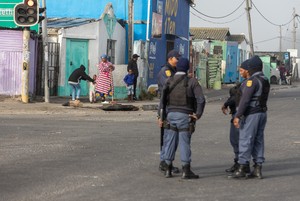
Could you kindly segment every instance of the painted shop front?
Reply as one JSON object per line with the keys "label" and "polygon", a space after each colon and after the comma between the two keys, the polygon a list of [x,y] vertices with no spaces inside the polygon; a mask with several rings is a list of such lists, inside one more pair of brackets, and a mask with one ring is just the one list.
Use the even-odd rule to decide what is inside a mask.
{"label": "painted shop front", "polygon": [[190,5],[191,1],[185,0],[154,0],[152,7],[152,24],[151,37],[149,45],[149,57],[148,86],[152,84],[157,84],[157,75],[163,65],[166,64],[167,58],[167,54],[170,50],[175,49],[180,52],[183,57],[188,57],[189,53],[189,13]]}

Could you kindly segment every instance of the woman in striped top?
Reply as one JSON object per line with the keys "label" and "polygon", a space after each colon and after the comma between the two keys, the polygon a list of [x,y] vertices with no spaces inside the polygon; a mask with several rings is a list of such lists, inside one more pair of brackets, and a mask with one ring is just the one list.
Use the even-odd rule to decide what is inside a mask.
{"label": "woman in striped top", "polygon": [[98,66],[99,74],[97,77],[95,91],[96,89],[96,92],[100,93],[101,99],[104,103],[106,95],[107,96],[112,96],[114,91],[113,81],[113,77],[112,72],[115,68],[112,63],[107,60],[107,55],[103,54],[101,57],[101,61]]}

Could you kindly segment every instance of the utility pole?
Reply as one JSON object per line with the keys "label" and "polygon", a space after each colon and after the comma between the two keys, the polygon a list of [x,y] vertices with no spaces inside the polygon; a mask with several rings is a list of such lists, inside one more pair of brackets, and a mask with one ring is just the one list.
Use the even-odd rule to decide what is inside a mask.
{"label": "utility pole", "polygon": [[22,73],[22,86],[21,95],[21,99],[23,103],[28,103],[29,101],[29,75],[30,57],[29,41],[30,37],[30,28],[28,27],[24,27],[23,34],[23,54]]}
{"label": "utility pole", "polygon": [[251,19],[250,13],[250,9],[251,9],[249,1],[251,0],[246,0],[246,9],[247,13],[248,25],[249,38],[250,48],[250,53],[252,57],[254,54],[253,40],[252,35]]}
{"label": "utility pole", "polygon": [[297,29],[296,24],[296,11],[294,7],[293,9],[293,49],[296,49],[296,27]]}
{"label": "utility pole", "polygon": [[280,31],[279,29],[280,33],[280,37],[279,46],[279,51],[282,52],[282,26],[280,25],[279,27]]}
{"label": "utility pole", "polygon": [[132,44],[133,38],[132,40],[133,24],[133,1],[135,0],[128,0],[128,58],[131,58],[132,54]]}
{"label": "utility pole", "polygon": [[[46,9],[43,13],[44,19],[42,22],[42,32],[44,55],[43,63],[44,65],[44,92],[45,102],[47,103],[51,102],[49,100],[49,86],[48,82],[49,78],[49,73],[48,68],[49,70],[48,48],[48,42],[47,25],[47,20]],[[43,8],[46,8],[46,0],[42,0],[43,5]]]}

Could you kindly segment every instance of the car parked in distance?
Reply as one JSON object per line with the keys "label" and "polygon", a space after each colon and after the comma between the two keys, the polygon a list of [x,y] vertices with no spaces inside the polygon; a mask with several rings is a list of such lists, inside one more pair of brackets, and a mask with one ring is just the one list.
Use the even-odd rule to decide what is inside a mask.
{"label": "car parked in distance", "polygon": [[270,81],[271,84],[279,84],[280,78],[280,73],[278,69],[279,68],[271,68]]}

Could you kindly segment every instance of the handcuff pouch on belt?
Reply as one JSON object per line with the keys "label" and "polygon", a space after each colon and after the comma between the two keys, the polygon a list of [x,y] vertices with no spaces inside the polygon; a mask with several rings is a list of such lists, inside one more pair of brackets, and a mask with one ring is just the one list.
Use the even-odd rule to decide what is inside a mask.
{"label": "handcuff pouch on belt", "polygon": [[189,131],[191,134],[194,133],[195,129],[195,121],[191,120],[189,123]]}
{"label": "handcuff pouch on belt", "polygon": [[187,131],[191,134],[194,133],[195,129],[195,121],[190,121],[189,123],[189,127],[187,128],[178,129],[178,128],[173,126],[167,121],[163,121],[163,127],[166,129],[170,129],[177,132],[183,131]]}
{"label": "handcuff pouch on belt", "polygon": [[163,123],[163,128],[168,129],[170,129],[170,123],[166,120],[164,120]]}

